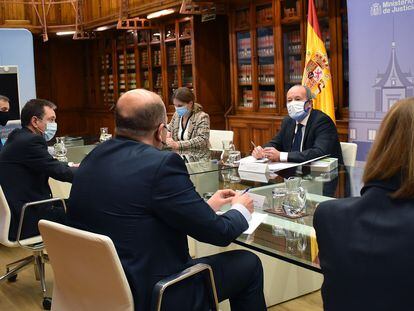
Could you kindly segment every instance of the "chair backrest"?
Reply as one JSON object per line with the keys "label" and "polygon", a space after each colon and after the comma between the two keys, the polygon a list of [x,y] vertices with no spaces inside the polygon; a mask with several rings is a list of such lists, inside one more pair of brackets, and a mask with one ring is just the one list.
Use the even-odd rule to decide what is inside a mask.
{"label": "chair backrest", "polygon": [[68,199],[70,194],[72,184],[71,183],[59,181],[55,179],[51,178],[50,177],[48,181],[53,197],[58,198]]}
{"label": "chair backrest", "polygon": [[112,241],[109,237],[73,228],[46,220],[41,220],[38,225],[46,247],[54,274],[54,286],[52,304],[52,310],[59,310],[63,311],[70,310],[111,310],[119,311],[134,310],[133,298],[129,285]]}
{"label": "chair backrest", "polygon": [[210,136],[209,140],[210,144],[210,149],[215,150],[223,150],[223,149],[222,141],[233,141],[234,133],[233,131],[219,130],[210,130]]}
{"label": "chair backrest", "polygon": [[357,151],[358,144],[354,143],[340,142],[344,163],[347,166],[355,166]]}
{"label": "chair backrest", "polygon": [[6,246],[14,246],[15,243],[9,241],[8,237],[9,233],[10,224],[11,218],[11,214],[9,206],[1,186],[0,187],[0,243]]}

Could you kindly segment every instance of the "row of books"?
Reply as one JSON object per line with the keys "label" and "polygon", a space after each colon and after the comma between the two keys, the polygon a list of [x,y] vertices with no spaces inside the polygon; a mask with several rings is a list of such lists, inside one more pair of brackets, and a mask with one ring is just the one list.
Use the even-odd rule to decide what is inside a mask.
{"label": "row of books", "polygon": [[153,52],[153,65],[156,66],[161,66],[161,52],[160,50],[156,50],[154,51]]}
{"label": "row of books", "polygon": [[168,64],[171,65],[177,65],[177,48],[175,47],[168,47],[167,52]]}
{"label": "row of books", "polygon": [[241,64],[243,65],[239,65],[238,79],[239,83],[251,83],[252,81],[252,65],[247,65]]}
{"label": "row of books", "polygon": [[300,82],[302,79],[303,72],[302,63],[300,59],[298,60],[293,56],[289,56],[288,63],[288,70],[287,74],[285,78],[291,82]]}
{"label": "row of books", "polygon": [[159,88],[163,87],[162,86],[162,74],[160,73],[158,73],[155,80],[154,87]]}
{"label": "row of books", "polygon": [[267,108],[276,108],[276,101],[275,92],[273,91],[259,91],[259,101],[260,107]]}
{"label": "row of books", "polygon": [[249,38],[245,38],[241,39],[238,40],[237,48],[238,52],[238,57],[241,58],[247,58],[251,57],[251,43],[250,36]]}
{"label": "row of books", "polygon": [[190,45],[183,45],[185,46],[181,47],[181,57],[182,63],[187,64],[191,64],[192,62],[192,46]]}
{"label": "row of books", "polygon": [[141,67],[148,67],[148,54],[147,50],[143,50],[145,51],[141,51],[140,56],[141,63]]}
{"label": "row of books", "polygon": [[258,77],[258,82],[261,83],[274,83],[275,79],[274,78],[274,65],[272,64],[269,64],[265,65],[259,65],[258,68],[259,72]]}
{"label": "row of books", "polygon": [[299,42],[298,44],[290,45],[288,47],[288,54],[297,54],[301,53],[302,46]]}
{"label": "row of books", "polygon": [[250,108],[253,107],[253,91],[249,89],[243,89],[242,92],[241,100],[240,105],[242,107]]}

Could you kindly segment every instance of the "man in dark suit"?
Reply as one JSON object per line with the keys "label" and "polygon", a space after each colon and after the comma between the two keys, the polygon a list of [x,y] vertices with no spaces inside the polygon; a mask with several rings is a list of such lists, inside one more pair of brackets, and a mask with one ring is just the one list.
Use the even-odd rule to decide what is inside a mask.
{"label": "man in dark suit", "polygon": [[[0,153],[0,183],[11,210],[11,221],[8,239],[15,240],[22,207],[27,202],[49,199],[52,195],[48,182],[49,177],[62,181],[71,182],[73,178],[73,169],[67,165],[54,159],[48,152],[46,141],[52,139],[57,129],[55,110],[56,106],[47,100],[33,99],[26,103],[21,112],[21,120],[22,128],[11,132],[5,145]],[[23,238],[39,234],[37,224],[40,218],[55,220],[62,220],[64,213],[62,209],[48,205],[39,207],[33,207],[26,210],[22,234]]]}
{"label": "man in dark suit", "polygon": [[263,148],[259,146],[254,149],[252,155],[256,158],[261,158],[265,157],[276,162],[302,162],[325,155],[336,158],[338,158],[338,163],[343,164],[342,154],[337,132],[335,125],[329,116],[321,111],[312,108],[312,99],[314,97],[309,88],[301,85],[294,85],[287,93],[287,107],[289,115],[282,122],[281,129],[277,135],[269,142]]}
{"label": "man in dark suit", "polygon": [[[160,150],[165,143],[167,135],[167,118],[164,104],[157,94],[144,90],[132,90],[121,96],[116,107],[116,137],[96,147],[83,161],[75,177],[71,191],[68,221],[76,227],[109,236],[113,240],[130,285],[137,310],[150,310],[152,290],[156,282],[199,262],[210,264],[214,272],[219,300],[230,299],[233,310],[266,310],[263,292],[263,271],[259,258],[249,251],[233,251],[193,260],[188,253],[187,235],[204,242],[225,247],[248,228],[248,221],[254,205],[248,195],[237,195],[231,190],[218,191],[207,203],[198,195],[190,179],[183,160],[175,153]],[[165,298],[166,310],[208,310],[201,280],[196,279],[178,286]],[[215,212],[225,203],[232,203],[231,209],[219,217]]]}
{"label": "man in dark suit", "polygon": [[[9,98],[8,98],[5,96],[0,95],[0,124],[1,126],[5,126],[7,123],[9,119],[9,108],[10,110]],[[0,150],[1,150],[3,145],[1,139],[0,142]]]}

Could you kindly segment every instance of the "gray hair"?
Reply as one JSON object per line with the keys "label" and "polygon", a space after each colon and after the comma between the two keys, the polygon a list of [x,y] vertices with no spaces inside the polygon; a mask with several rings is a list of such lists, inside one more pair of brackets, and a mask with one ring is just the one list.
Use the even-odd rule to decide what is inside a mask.
{"label": "gray hair", "polygon": [[306,92],[306,96],[308,101],[312,100],[312,99],[316,98],[315,94],[313,94],[311,90],[308,86],[302,85],[305,88]]}
{"label": "gray hair", "polygon": [[7,101],[5,102],[10,102],[9,98],[5,96],[1,95],[0,96],[0,100]]}

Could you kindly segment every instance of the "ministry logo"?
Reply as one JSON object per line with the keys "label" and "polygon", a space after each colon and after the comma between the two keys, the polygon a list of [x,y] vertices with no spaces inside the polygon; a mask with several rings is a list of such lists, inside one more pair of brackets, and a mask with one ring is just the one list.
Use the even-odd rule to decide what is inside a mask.
{"label": "ministry logo", "polygon": [[370,11],[370,15],[373,16],[377,16],[382,14],[382,11],[381,4],[376,2],[371,5]]}

